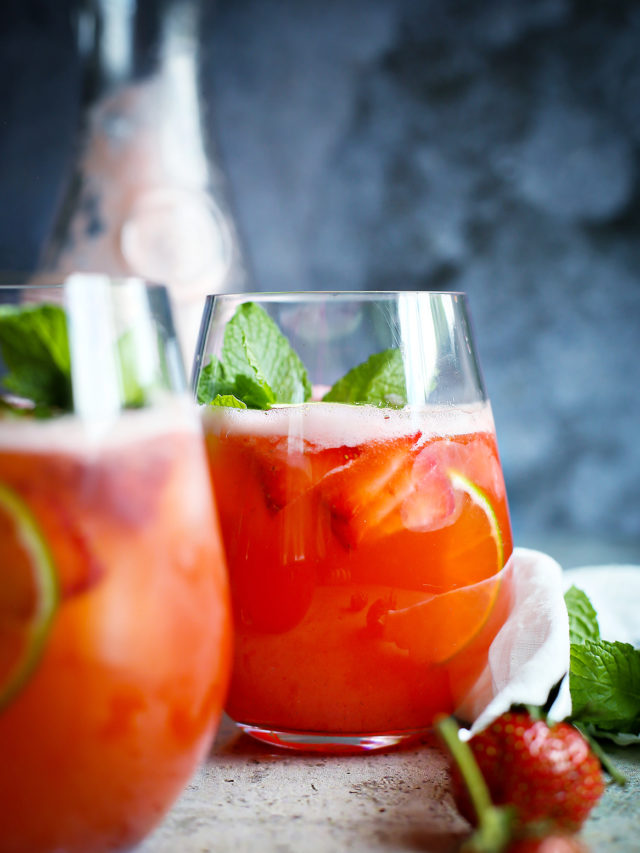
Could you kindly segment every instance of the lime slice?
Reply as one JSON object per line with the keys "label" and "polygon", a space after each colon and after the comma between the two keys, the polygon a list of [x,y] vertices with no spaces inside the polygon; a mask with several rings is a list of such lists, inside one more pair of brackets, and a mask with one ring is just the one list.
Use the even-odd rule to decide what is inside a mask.
{"label": "lime slice", "polygon": [[467,647],[486,624],[498,598],[501,585],[501,576],[494,576],[479,583],[440,594],[404,609],[390,610],[386,615],[383,625],[383,638],[410,652],[409,656],[414,662],[426,665],[443,664]]}
{"label": "lime slice", "polygon": [[18,494],[0,482],[0,712],[12,700],[26,682],[40,659],[57,605],[58,591],[56,571],[47,543],[31,511]]}
{"label": "lime slice", "polygon": [[467,495],[484,515],[496,550],[495,574],[481,581],[433,596],[407,608],[388,612],[384,620],[383,637],[408,651],[411,658],[416,662],[429,665],[444,664],[467,647],[476,638],[487,623],[498,599],[501,587],[504,552],[503,541],[497,517],[490,501],[482,489],[458,471],[449,468],[447,475],[454,489]]}
{"label": "lime slice", "polygon": [[498,520],[496,514],[490,501],[482,489],[464,475],[453,469],[449,469],[447,473],[452,484],[456,490],[465,492],[469,497],[484,513],[488,522],[492,537],[495,543],[497,555],[497,560],[496,571],[498,571],[503,567],[504,561],[504,549],[503,540]]}

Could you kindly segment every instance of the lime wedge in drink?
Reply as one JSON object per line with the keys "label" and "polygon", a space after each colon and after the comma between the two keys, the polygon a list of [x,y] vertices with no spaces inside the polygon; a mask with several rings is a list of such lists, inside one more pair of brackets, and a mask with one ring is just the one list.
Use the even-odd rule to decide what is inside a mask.
{"label": "lime wedge in drink", "polygon": [[57,577],[50,551],[36,520],[22,498],[6,485],[0,483],[0,712],[9,703],[27,681],[40,659],[57,605],[58,597]]}
{"label": "lime wedge in drink", "polygon": [[494,542],[496,555],[495,574],[479,582],[442,593],[404,609],[388,611],[384,620],[383,635],[385,639],[408,651],[412,659],[428,664],[443,664],[470,644],[486,624],[498,598],[501,585],[504,554],[503,540],[496,514],[490,501],[482,489],[458,471],[449,468],[447,475],[455,491],[465,493],[486,518],[487,530]]}
{"label": "lime wedge in drink", "polygon": [[466,493],[470,499],[485,515],[493,539],[496,547],[496,572],[502,568],[504,561],[504,551],[503,540],[496,514],[490,501],[482,489],[458,471],[451,469],[447,472],[451,483],[456,490]]}

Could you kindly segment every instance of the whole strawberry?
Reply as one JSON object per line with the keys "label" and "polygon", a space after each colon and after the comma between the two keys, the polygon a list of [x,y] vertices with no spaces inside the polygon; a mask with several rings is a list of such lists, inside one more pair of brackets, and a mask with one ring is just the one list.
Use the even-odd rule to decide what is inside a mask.
{"label": "whole strawberry", "polygon": [[442,718],[437,724],[437,729],[451,757],[455,797],[461,811],[476,828],[460,849],[466,853],[588,853],[579,840],[569,834],[580,826],[603,792],[604,784],[600,763],[581,733],[567,723],[548,724],[537,716],[537,708],[530,711],[513,710],[501,716],[487,729],[466,742],[460,739],[458,728],[453,718]]}
{"label": "whole strawberry", "polygon": [[515,807],[519,822],[550,821],[562,830],[575,831],[580,827],[603,793],[604,781],[599,758],[594,755],[588,742],[576,728],[565,722],[549,724],[543,719],[537,719],[526,710],[507,712],[494,721],[488,728],[472,737],[469,744],[488,787],[494,804],[509,804]]}
{"label": "whole strawberry", "polygon": [[562,834],[558,835],[551,835],[543,837],[535,837],[518,840],[508,846],[506,853],[589,853],[589,848],[584,845],[576,836]]}

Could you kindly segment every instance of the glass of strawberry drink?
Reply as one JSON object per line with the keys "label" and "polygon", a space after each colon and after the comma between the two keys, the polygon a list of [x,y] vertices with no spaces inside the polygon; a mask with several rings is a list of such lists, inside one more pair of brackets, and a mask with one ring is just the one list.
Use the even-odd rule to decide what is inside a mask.
{"label": "glass of strawberry drink", "polygon": [[221,712],[230,661],[230,621],[226,575],[198,415],[186,391],[165,290],[135,281],[115,282],[83,275],[56,289],[3,289],[0,293],[0,350],[4,363],[0,417],[0,849],[5,853],[96,853],[128,849],[145,835],[167,811],[209,747]]}
{"label": "glass of strawberry drink", "polygon": [[226,710],[244,731],[271,744],[308,750],[355,751],[391,746],[424,733],[438,714],[452,713],[487,666],[489,645],[510,612],[512,534],[492,415],[475,351],[463,293],[367,293],[347,293],[224,295],[208,299],[194,371],[194,385],[202,410],[210,462],[230,575],[235,633],[233,675]]}

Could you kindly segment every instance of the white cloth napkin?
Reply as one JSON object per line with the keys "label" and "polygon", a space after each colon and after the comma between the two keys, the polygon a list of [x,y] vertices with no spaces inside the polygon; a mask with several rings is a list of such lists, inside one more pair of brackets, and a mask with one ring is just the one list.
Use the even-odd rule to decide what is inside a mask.
{"label": "white cloth napkin", "polygon": [[[517,547],[511,556],[514,588],[514,602],[512,612],[490,647],[488,665],[457,711],[461,718],[473,722],[468,736],[482,729],[512,705],[521,703],[542,705],[546,702],[552,687],[558,683],[569,670],[569,644],[568,617],[564,599],[563,573],[559,564],[545,553]],[[571,714],[571,702],[566,678],[553,707],[551,717],[561,719]]]}
{"label": "white cloth napkin", "polygon": [[565,570],[563,578],[566,589],[574,585],[585,592],[596,610],[601,635],[605,640],[626,642],[640,648],[640,565],[601,565]]}
{"label": "white cloth napkin", "polygon": [[[462,730],[462,735],[468,737],[485,727],[513,704],[544,705],[553,686],[559,682],[569,670],[569,646],[568,617],[564,599],[564,591],[573,585],[583,590],[589,597],[597,613],[602,637],[608,640],[619,640],[640,646],[640,566],[592,566],[564,571],[556,561],[544,553],[516,547],[511,558],[514,581],[514,606],[509,618],[491,644],[487,667],[456,712],[461,718],[472,722],[470,730]],[[566,677],[550,712],[551,719],[560,720],[571,714],[571,700]]]}

